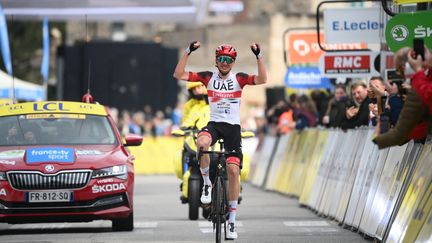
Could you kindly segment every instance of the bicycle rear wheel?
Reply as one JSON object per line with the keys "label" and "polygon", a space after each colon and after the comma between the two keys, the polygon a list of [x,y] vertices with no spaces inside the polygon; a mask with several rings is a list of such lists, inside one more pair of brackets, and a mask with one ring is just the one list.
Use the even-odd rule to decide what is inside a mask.
{"label": "bicycle rear wheel", "polygon": [[223,200],[223,185],[222,178],[218,176],[217,178],[216,176],[215,187],[215,213],[216,239],[216,243],[220,243],[221,241],[222,220],[223,214],[224,201]]}

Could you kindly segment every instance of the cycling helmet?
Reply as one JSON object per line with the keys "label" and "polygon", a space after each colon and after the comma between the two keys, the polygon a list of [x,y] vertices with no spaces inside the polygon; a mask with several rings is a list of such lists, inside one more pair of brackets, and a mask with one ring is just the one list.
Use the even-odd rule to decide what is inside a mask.
{"label": "cycling helmet", "polygon": [[236,50],[232,45],[227,44],[223,44],[219,46],[218,46],[215,51],[216,57],[223,56],[228,56],[234,59],[236,59],[237,55],[237,51]]}

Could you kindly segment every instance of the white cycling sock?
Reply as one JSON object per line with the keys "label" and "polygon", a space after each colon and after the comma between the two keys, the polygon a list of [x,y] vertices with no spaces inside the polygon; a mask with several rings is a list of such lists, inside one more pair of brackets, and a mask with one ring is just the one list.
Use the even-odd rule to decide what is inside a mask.
{"label": "white cycling sock", "polygon": [[229,223],[234,223],[235,225],[236,214],[238,201],[236,200],[231,201],[227,202],[229,203]]}
{"label": "white cycling sock", "polygon": [[209,175],[209,166],[205,168],[200,168],[201,173],[203,178],[204,184],[204,185],[208,185],[211,186],[211,181]]}

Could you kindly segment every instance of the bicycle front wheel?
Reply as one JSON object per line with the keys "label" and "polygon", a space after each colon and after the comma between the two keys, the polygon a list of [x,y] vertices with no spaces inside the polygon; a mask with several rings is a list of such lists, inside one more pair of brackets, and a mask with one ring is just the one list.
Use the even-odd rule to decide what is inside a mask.
{"label": "bicycle front wheel", "polygon": [[223,193],[223,185],[222,178],[220,177],[216,177],[215,186],[215,211],[216,219],[215,217],[216,231],[216,243],[220,243],[221,241],[221,229],[223,213],[224,202]]}

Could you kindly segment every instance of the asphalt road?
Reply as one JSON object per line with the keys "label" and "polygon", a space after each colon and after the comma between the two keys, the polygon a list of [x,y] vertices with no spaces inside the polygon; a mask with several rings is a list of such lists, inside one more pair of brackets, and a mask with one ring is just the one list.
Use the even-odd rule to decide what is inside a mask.
{"label": "asphalt road", "polygon": [[[110,242],[114,243],[133,242],[214,242],[214,235],[211,223],[203,219],[192,221],[187,219],[187,204],[180,204],[179,180],[173,175],[165,176],[140,176],[136,178],[135,191],[135,230],[131,232],[111,232],[111,221],[96,221],[89,223],[61,223],[12,225],[0,223],[0,242],[17,243],[31,242],[46,243],[67,243],[71,242],[82,243],[88,242],[95,243]],[[243,186],[243,200],[238,209],[238,228],[239,238],[234,242],[299,242],[303,243],[310,242],[342,243],[349,242],[367,242],[359,234],[338,226],[336,222],[316,216],[312,211],[299,207],[297,200],[272,192],[263,191],[246,183]]]}

